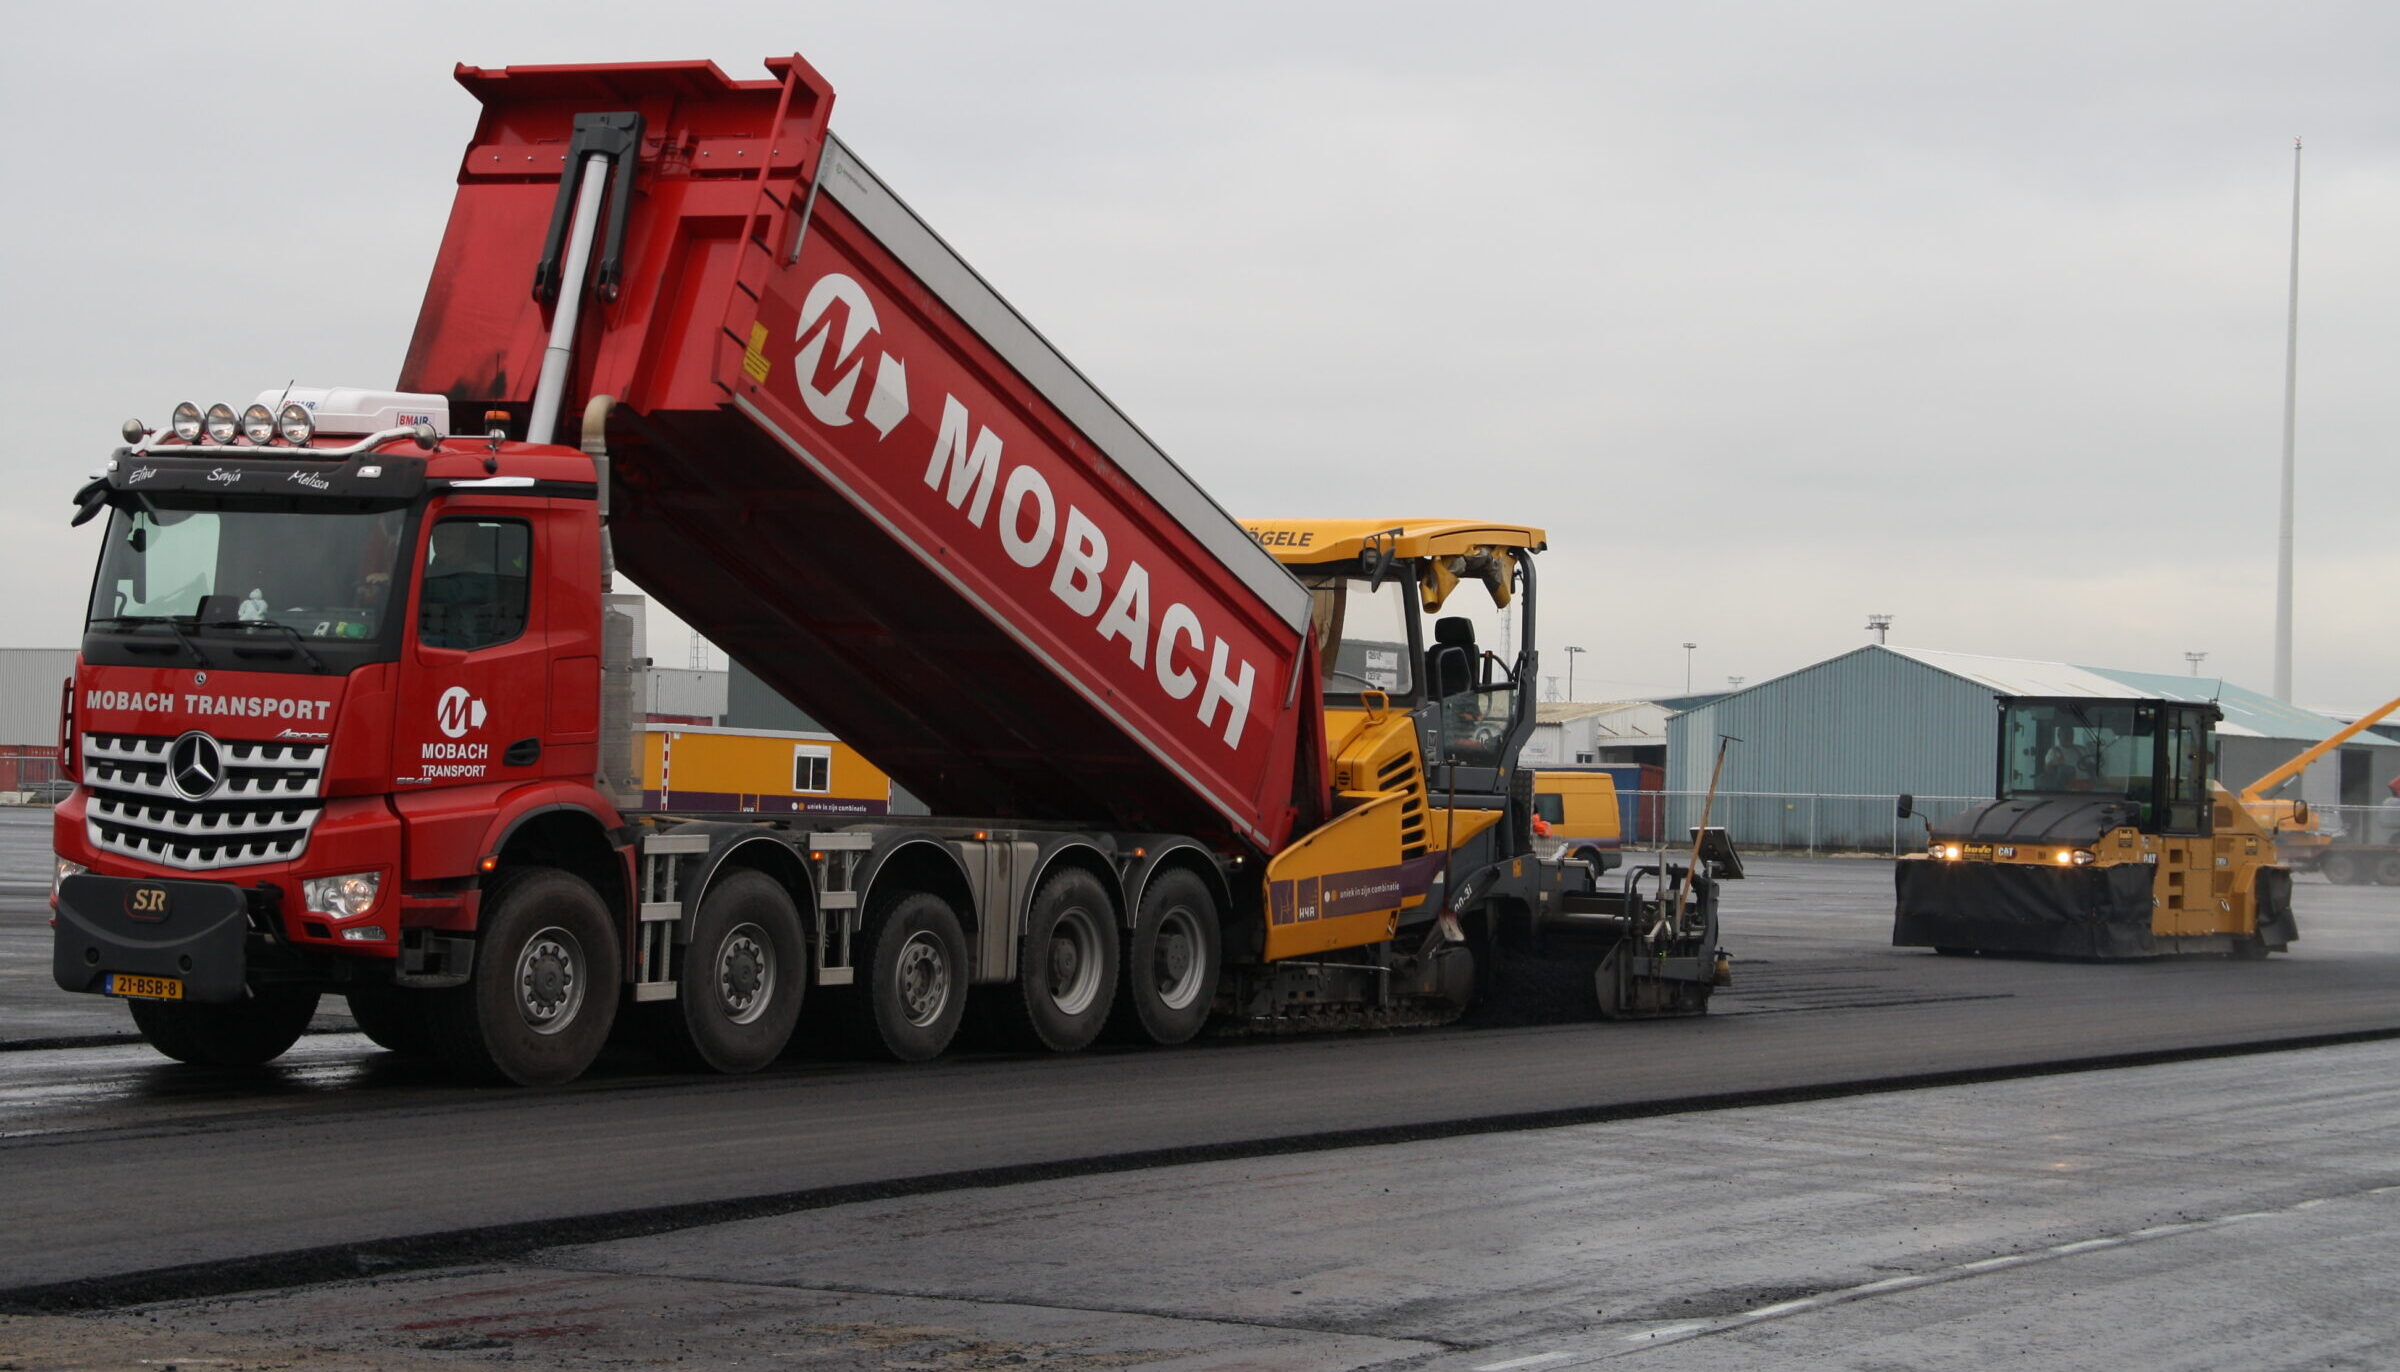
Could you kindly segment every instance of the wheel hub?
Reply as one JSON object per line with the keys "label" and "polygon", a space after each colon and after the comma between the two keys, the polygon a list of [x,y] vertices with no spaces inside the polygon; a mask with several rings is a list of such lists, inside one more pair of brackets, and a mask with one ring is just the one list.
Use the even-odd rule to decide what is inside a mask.
{"label": "wheel hub", "polygon": [[773,952],[762,929],[746,924],[730,932],[720,948],[717,963],[717,987],[722,1007],[736,1023],[748,1023],[762,1015],[772,998]]}
{"label": "wheel hub", "polygon": [[943,1011],[949,995],[949,972],[946,959],[937,942],[929,934],[917,933],[903,947],[898,958],[897,981],[900,1003],[911,1024],[921,1028],[935,1021]]}
{"label": "wheel hub", "polygon": [[574,1017],[583,996],[583,980],[580,975],[580,948],[566,931],[554,927],[540,932],[526,942],[516,963],[517,1007],[524,1022],[541,1034],[552,1034],[564,1028]]}
{"label": "wheel hub", "polygon": [[1171,1010],[1185,1010],[1197,999],[1206,976],[1199,931],[1188,909],[1178,907],[1169,911],[1162,919],[1154,937],[1151,960],[1153,989],[1160,1004]]}

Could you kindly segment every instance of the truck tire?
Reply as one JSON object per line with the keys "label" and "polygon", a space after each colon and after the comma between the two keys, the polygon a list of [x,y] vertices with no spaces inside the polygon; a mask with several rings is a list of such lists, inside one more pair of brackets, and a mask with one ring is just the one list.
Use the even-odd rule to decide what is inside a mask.
{"label": "truck tire", "polygon": [[430,1058],[437,1054],[434,1038],[426,1019],[423,993],[413,993],[390,987],[352,989],[346,996],[349,1012],[362,1033],[381,1048],[411,1058]]}
{"label": "truck tire", "polygon": [[998,998],[999,1023],[1020,1047],[1070,1053],[1089,1045],[1107,1025],[1116,997],[1120,956],[1117,916],[1103,884],[1088,871],[1070,868],[1050,876],[1036,893],[1029,908],[1018,977]]}
{"label": "truck tire", "polygon": [[254,1067],[272,1060],[287,1051],[305,1030],[316,1010],[319,998],[317,992],[272,988],[254,991],[248,1000],[231,1004],[203,1004],[138,1000],[128,1002],[134,1023],[147,1043],[165,1056],[194,1065],[221,1067]]}
{"label": "truck tire", "polygon": [[789,893],[767,873],[745,869],[731,873],[713,885],[703,898],[682,963],[674,1012],[666,1017],[665,1037],[670,1056],[726,1075],[754,1072],[774,1061],[788,1044],[800,1014],[808,978],[808,948],[799,913]]}
{"label": "truck tire", "polygon": [[956,914],[943,898],[918,890],[877,902],[861,929],[862,945],[854,961],[865,978],[850,1006],[856,1040],[868,1050],[904,1062],[926,1061],[941,1054],[955,1036],[966,1004],[969,974],[965,941]]}
{"label": "truck tire", "polygon": [[2377,857],[2374,866],[2374,879],[2377,884],[2389,886],[2400,885],[2400,854],[2384,854]]}
{"label": "truck tire", "polygon": [[471,978],[462,986],[431,993],[425,1014],[440,1056],[459,1074],[472,1080],[533,1086],[557,1085],[573,1080],[589,1067],[606,1041],[617,1007],[621,976],[618,934],[599,895],[579,877],[551,868],[529,867],[506,872],[486,888],[481,905],[481,929]]}
{"label": "truck tire", "polygon": [[2347,852],[2335,851],[2328,853],[2321,859],[2318,870],[2329,883],[2339,885],[2358,885],[2365,874],[2363,867],[2356,855]]}
{"label": "truck tire", "polygon": [[1220,915],[1206,882],[1189,870],[1170,870],[1154,879],[1144,893],[1131,934],[1124,942],[1124,957],[1119,978],[1118,1004],[1112,1022],[1112,1037],[1172,1046],[1196,1037],[1212,1010],[1222,966]]}

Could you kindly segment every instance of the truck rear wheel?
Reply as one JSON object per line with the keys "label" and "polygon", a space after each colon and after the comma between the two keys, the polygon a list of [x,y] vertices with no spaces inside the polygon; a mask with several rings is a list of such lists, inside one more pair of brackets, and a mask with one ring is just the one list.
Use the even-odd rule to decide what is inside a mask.
{"label": "truck rear wheel", "polygon": [[1205,881],[1186,869],[1161,873],[1146,889],[1125,952],[1114,1026],[1119,1037],[1169,1045],[1184,1043],[1198,1034],[1212,1010],[1221,971],[1221,933],[1217,906]]}
{"label": "truck rear wheel", "polygon": [[250,1067],[267,1063],[287,1051],[305,1030],[316,1010],[319,998],[317,992],[272,988],[255,991],[248,1000],[231,1004],[207,1004],[137,1000],[128,1002],[133,1021],[147,1043],[166,1056],[195,1066]]}
{"label": "truck rear wheel", "polygon": [[863,946],[857,960],[866,978],[851,1006],[857,1038],[866,1047],[900,1061],[923,1061],[938,1056],[955,1037],[967,999],[968,973],[965,940],[956,914],[942,897],[922,891],[902,894],[870,912],[862,930]]}
{"label": "truck rear wheel", "polygon": [[589,884],[567,872],[546,868],[523,868],[503,874],[485,893],[473,974],[465,985],[431,994],[426,1016],[441,1055],[457,1072],[472,1079],[528,1085],[558,1085],[575,1079],[591,1064],[605,1043],[617,1006],[621,970],[617,936],[603,902]]}
{"label": "truck rear wheel", "polygon": [[353,989],[346,997],[350,1013],[364,1035],[383,1049],[405,1056],[423,1058],[437,1055],[434,1039],[425,1017],[423,996],[391,987]]}
{"label": "truck rear wheel", "polygon": [[1118,988],[1119,943],[1115,909],[1099,879],[1080,869],[1067,869],[1047,879],[1030,903],[1018,979],[1000,997],[1001,1023],[1022,1046],[1069,1053],[1088,1046],[1107,1024]]}
{"label": "truck rear wheel", "polygon": [[2320,862],[2319,871],[2329,883],[2339,885],[2352,885],[2359,884],[2364,874],[2363,867],[2355,854],[2336,851],[2327,853]]}
{"label": "truck rear wheel", "polygon": [[774,1061],[787,1046],[801,1010],[808,974],[808,949],[799,914],[788,892],[767,873],[749,870],[731,873],[711,887],[702,900],[679,977],[676,1011],[668,1020],[667,1036],[671,1055],[728,1075],[754,1072]]}
{"label": "truck rear wheel", "polygon": [[2400,885],[2400,854],[2386,854],[2378,857],[2374,867],[2374,879],[2378,884],[2390,886]]}

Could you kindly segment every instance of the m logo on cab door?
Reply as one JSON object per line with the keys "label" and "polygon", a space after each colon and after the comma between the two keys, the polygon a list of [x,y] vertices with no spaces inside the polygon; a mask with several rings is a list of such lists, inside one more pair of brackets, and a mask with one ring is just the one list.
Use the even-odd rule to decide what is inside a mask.
{"label": "m logo on cab door", "polygon": [[487,718],[486,704],[479,699],[471,698],[466,688],[455,686],[445,691],[437,703],[437,726],[446,737],[454,739],[462,737],[472,729],[481,727]]}

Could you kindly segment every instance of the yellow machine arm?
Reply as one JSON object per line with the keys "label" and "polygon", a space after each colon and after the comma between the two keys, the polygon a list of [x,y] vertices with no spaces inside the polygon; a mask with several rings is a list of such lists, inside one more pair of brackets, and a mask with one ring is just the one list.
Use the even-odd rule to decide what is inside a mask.
{"label": "yellow machine arm", "polygon": [[2269,793],[2287,782],[2343,743],[2400,709],[2400,698],[2395,698],[2255,781],[2242,792],[2240,798],[2245,805],[2255,805],[2265,800]]}

